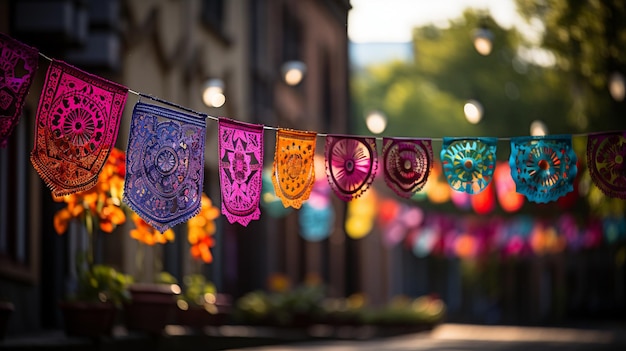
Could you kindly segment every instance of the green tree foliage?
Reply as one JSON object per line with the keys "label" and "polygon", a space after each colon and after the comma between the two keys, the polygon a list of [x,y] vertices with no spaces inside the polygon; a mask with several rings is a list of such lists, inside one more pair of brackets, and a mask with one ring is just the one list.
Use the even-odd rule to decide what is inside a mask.
{"label": "green tree foliage", "polygon": [[571,95],[576,103],[569,116],[578,126],[580,130],[597,131],[611,129],[622,129],[626,127],[626,101],[614,101],[609,94],[608,81],[612,73],[617,72],[626,75],[626,3],[622,0],[516,0],[520,14],[529,21],[539,21],[545,27],[540,45],[554,53],[557,59],[556,69],[566,74],[568,90],[566,93]]}
{"label": "green tree foliage", "polygon": [[[572,132],[572,126],[562,122],[572,103],[568,95],[563,93],[562,81],[554,69],[542,67],[519,58],[518,51],[523,42],[522,37],[513,29],[501,29],[489,16],[466,10],[463,17],[451,22],[448,28],[429,26],[414,29],[413,41],[415,56],[414,62],[397,62],[369,68],[357,74],[353,86],[358,116],[364,116],[367,111],[374,109],[382,110],[388,117],[389,123],[384,135],[424,137],[463,136],[507,136],[528,135],[530,123],[537,119],[545,121],[551,133]],[[483,24],[494,33],[493,50],[489,56],[479,55],[473,47],[473,34]],[[484,113],[482,121],[474,126],[465,120],[463,106],[468,99],[476,99],[483,105]],[[357,133],[368,134],[362,117],[356,122]]]}
{"label": "green tree foliage", "polygon": [[[529,21],[538,21],[543,24],[544,29],[540,44],[544,48],[549,50],[557,57],[555,70],[564,75],[568,89],[564,92],[571,96],[574,102],[568,118],[577,124],[581,131],[597,131],[626,129],[626,101],[617,101],[612,98],[608,90],[609,78],[615,71],[626,75],[626,2],[620,0],[516,0],[519,12]],[[590,206],[594,212],[603,216],[622,216],[626,208],[626,201],[607,197],[594,186],[590,186],[587,198]],[[581,178],[581,182],[591,184],[590,175],[586,171]],[[585,145],[578,142],[579,156],[584,155]]]}

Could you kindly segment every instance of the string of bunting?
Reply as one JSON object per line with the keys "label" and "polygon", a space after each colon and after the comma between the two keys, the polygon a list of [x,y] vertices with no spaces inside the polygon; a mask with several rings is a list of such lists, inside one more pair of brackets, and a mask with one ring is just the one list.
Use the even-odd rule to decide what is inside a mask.
{"label": "string of bunting", "polygon": [[[124,201],[147,222],[162,232],[195,216],[200,209],[203,182],[206,119],[218,122],[219,171],[223,213],[230,222],[247,226],[249,222],[261,218],[259,206],[263,185],[263,130],[276,131],[276,143],[271,182],[284,207],[300,208],[311,195],[316,179],[314,163],[316,137],[326,137],[324,158],[326,180],[337,197],[349,202],[367,191],[378,173],[379,161],[377,142],[382,141],[382,171],[386,184],[400,197],[409,198],[425,186],[434,164],[432,140],[443,141],[440,158],[445,179],[451,188],[461,193],[479,194],[489,187],[496,171],[496,153],[498,140],[510,140],[511,152],[508,164],[516,190],[530,201],[541,203],[551,202],[572,191],[578,159],[572,147],[572,136],[588,136],[587,159],[593,182],[608,196],[626,199],[626,131],[505,138],[483,137],[405,138],[381,138],[291,130],[269,126],[245,123],[222,117],[215,117],[114,83],[42,54],[38,50],[0,33],[0,126],[0,146],[6,146],[6,141],[17,124],[37,66],[38,55],[50,61],[37,111],[35,127],[35,144],[30,157],[33,166],[55,196],[67,195],[92,188],[117,138],[121,118],[128,92],[139,97],[132,114],[127,153]],[[142,97],[168,107],[143,102]]]}

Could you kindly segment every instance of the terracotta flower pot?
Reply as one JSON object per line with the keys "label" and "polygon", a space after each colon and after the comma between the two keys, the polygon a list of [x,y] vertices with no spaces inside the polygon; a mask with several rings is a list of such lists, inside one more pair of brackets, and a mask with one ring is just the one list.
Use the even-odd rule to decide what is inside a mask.
{"label": "terracotta flower pot", "polygon": [[151,334],[161,334],[166,325],[174,323],[176,304],[176,291],[170,284],[145,284],[142,283],[130,285],[129,289],[131,296],[131,302],[125,305],[125,321],[127,330],[145,332]]}
{"label": "terracotta flower pot", "polygon": [[66,336],[72,336],[95,337],[104,336],[110,336],[114,325],[117,309],[113,303],[107,302],[94,302],[72,301],[67,301],[59,303],[62,311]]}

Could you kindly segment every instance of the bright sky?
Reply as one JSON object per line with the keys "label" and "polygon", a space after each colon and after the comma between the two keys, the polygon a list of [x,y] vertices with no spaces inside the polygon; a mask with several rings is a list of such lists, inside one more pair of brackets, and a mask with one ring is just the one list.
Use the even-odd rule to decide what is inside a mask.
{"label": "bright sky", "polygon": [[488,10],[501,27],[509,28],[514,25],[521,26],[523,22],[516,13],[514,0],[351,0],[352,9],[349,13],[348,26],[349,39],[354,42],[406,42],[411,41],[412,28],[430,23],[445,23],[449,19],[460,17],[465,8],[470,7],[482,10]]}

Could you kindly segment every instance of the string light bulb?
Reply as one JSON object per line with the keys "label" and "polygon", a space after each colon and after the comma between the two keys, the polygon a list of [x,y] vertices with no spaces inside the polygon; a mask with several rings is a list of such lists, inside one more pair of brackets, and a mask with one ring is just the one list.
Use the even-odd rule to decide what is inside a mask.
{"label": "string light bulb", "polygon": [[299,84],[303,79],[307,69],[306,64],[300,61],[297,61],[288,61],[283,64],[281,68],[283,78],[286,83],[291,86],[295,86]]}
{"label": "string light bulb", "polygon": [[530,134],[533,136],[543,136],[547,135],[548,131],[548,129],[546,125],[543,121],[537,120],[536,120],[531,123],[530,128]]}
{"label": "string light bulb", "polygon": [[224,105],[226,99],[224,93],[224,82],[220,79],[209,79],[204,85],[202,97],[204,104],[209,107],[213,107],[218,108]]}
{"label": "string light bulb", "polygon": [[490,54],[492,50],[493,44],[492,39],[493,41],[493,34],[486,26],[482,26],[477,29],[474,35],[474,41],[473,43],[476,50],[480,55],[486,56]]}
{"label": "string light bulb", "polygon": [[611,97],[616,101],[622,101],[626,96],[626,84],[625,80],[624,75],[619,72],[613,72],[609,78],[608,86]]}
{"label": "string light bulb", "polygon": [[480,122],[482,118],[483,114],[483,108],[481,103],[476,100],[468,100],[464,106],[464,113],[467,120],[469,122],[472,124],[476,124]]}
{"label": "string light bulb", "polygon": [[387,124],[387,118],[382,112],[378,111],[372,111],[367,114],[366,119],[366,125],[369,131],[374,134],[379,134],[383,132],[386,128]]}

